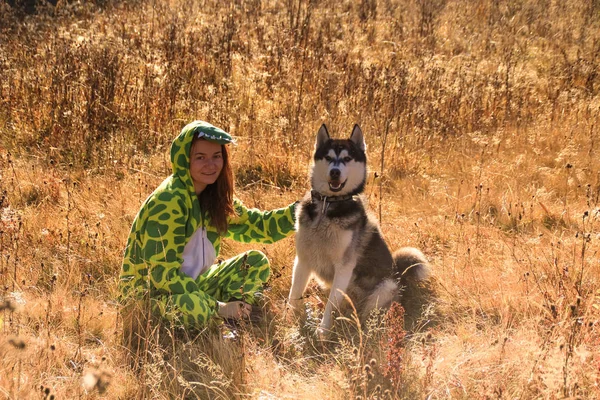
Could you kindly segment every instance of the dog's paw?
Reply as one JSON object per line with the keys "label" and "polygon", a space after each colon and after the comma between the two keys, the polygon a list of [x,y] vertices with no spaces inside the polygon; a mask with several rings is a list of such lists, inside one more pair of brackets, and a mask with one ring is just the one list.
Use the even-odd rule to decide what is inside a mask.
{"label": "dog's paw", "polygon": [[303,316],[304,314],[304,303],[303,299],[297,299],[293,300],[288,300],[286,306],[287,313],[286,313],[289,317],[291,319],[297,319]]}
{"label": "dog's paw", "polygon": [[288,299],[287,304],[288,309],[292,310],[293,311],[302,310],[304,302],[303,299]]}
{"label": "dog's paw", "polygon": [[316,332],[318,337],[320,341],[324,341],[328,339],[331,333],[331,330],[332,324],[324,319],[325,320],[322,320],[318,327]]}
{"label": "dog's paw", "polygon": [[316,331],[316,334],[317,338],[320,342],[324,342],[328,340],[329,335],[329,331],[324,329],[319,326]]}

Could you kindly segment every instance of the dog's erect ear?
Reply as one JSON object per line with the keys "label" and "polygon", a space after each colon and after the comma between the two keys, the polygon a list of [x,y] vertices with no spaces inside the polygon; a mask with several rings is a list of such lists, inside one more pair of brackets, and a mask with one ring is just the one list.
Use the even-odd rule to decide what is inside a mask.
{"label": "dog's erect ear", "polygon": [[328,140],[330,139],[327,129],[325,124],[322,124],[317,134],[316,145],[315,143],[315,148],[319,148],[322,145]]}
{"label": "dog's erect ear", "polygon": [[358,124],[355,124],[350,139],[353,142],[363,151],[367,150],[366,149],[366,145],[364,140],[364,136],[362,131]]}

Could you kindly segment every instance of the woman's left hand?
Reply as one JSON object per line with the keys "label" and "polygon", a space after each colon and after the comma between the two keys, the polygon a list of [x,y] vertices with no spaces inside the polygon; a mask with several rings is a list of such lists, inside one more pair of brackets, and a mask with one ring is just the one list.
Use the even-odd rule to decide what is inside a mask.
{"label": "woman's left hand", "polygon": [[233,301],[228,303],[219,302],[219,306],[218,313],[222,318],[234,318],[232,319],[248,318],[252,310],[252,306],[242,301]]}

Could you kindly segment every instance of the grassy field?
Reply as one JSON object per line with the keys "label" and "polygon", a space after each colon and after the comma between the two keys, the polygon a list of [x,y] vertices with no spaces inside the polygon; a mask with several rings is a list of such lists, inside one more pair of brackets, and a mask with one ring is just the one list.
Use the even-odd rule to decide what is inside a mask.
{"label": "grassy field", "polygon": [[[599,1],[511,0],[347,0],[61,1],[25,11],[0,0],[0,398],[15,399],[154,399],[237,398],[270,399],[600,399],[600,5]],[[331,343],[318,343],[313,334],[326,294],[311,284],[306,323],[292,321],[284,310],[294,256],[293,237],[265,247],[226,242],[221,252],[225,258],[252,247],[267,253],[275,273],[265,294],[264,319],[231,332],[222,326],[188,333],[150,320],[137,326],[148,338],[134,350],[122,339],[134,326],[130,313],[118,307],[116,287],[126,236],[142,201],[170,172],[168,150],[172,139],[188,121],[201,118],[229,131],[239,139],[233,153],[237,195],[249,206],[274,209],[300,198],[309,187],[307,178],[316,131],[323,122],[335,137],[348,137],[355,122],[365,131],[370,169],[366,195],[391,248],[409,245],[421,248],[432,262],[433,278],[420,288],[427,296],[408,293],[404,308],[373,317],[367,328],[346,320]]]}

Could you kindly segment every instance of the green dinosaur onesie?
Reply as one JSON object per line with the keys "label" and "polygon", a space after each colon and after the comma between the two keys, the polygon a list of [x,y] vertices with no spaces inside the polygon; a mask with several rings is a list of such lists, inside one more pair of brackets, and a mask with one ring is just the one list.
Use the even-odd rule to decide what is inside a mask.
{"label": "green dinosaur onesie", "polygon": [[[182,271],[184,249],[188,252],[187,244],[197,231],[201,234],[203,247],[210,246],[201,253],[215,258],[219,254],[221,237],[212,225],[208,214],[201,211],[200,206],[189,170],[190,161],[189,154],[193,137],[198,127],[207,123],[196,121],[185,127],[173,142],[171,148],[172,175],[165,179],[143,204],[133,223],[125,251],[119,287],[124,298],[150,296],[154,307],[169,319],[179,321],[188,326],[202,326],[217,312],[218,301],[243,300],[252,304],[255,294],[270,277],[269,261],[260,251],[251,251],[189,275]],[[265,212],[246,208],[237,198],[234,202],[235,216],[230,218],[226,237],[245,243],[271,243],[289,236],[294,230],[294,215],[295,203],[283,208]]]}

